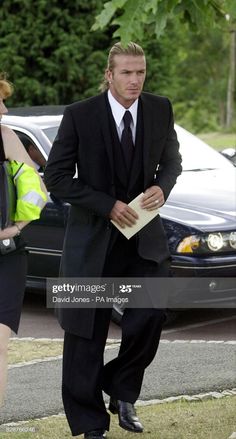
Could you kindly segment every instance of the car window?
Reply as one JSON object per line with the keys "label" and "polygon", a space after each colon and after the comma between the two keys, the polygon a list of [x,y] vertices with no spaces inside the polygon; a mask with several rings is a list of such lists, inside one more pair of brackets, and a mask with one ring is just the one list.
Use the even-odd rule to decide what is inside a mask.
{"label": "car window", "polygon": [[184,171],[188,171],[193,170],[193,171],[214,169],[225,168],[232,168],[232,164],[223,156],[201,140],[196,136],[187,131],[181,127],[175,126],[178,138],[180,145],[180,151],[183,160],[182,165]]}
{"label": "car window", "polygon": [[43,130],[46,135],[52,144],[57,134],[59,126],[52,126],[54,127],[44,128]]}
{"label": "car window", "polygon": [[46,164],[46,160],[41,153],[31,138],[24,133],[21,132],[17,130],[14,130],[16,134],[17,134],[25,148],[32,160],[35,164],[38,171],[43,171],[44,168]]}

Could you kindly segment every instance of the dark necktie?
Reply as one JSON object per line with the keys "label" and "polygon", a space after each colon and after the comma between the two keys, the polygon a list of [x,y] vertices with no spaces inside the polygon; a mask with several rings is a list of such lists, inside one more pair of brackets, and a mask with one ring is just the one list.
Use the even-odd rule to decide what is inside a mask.
{"label": "dark necktie", "polygon": [[132,116],[130,112],[130,111],[127,110],[124,115],[123,118],[124,124],[124,128],[122,132],[121,141],[121,143],[124,155],[127,171],[129,172],[131,166],[134,150],[134,146],[132,136],[132,132],[130,126],[132,120]]}

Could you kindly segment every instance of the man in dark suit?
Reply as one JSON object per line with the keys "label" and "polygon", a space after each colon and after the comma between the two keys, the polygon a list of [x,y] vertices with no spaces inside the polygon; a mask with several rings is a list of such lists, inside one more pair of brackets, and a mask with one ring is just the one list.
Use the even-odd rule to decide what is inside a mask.
{"label": "man in dark suit", "polygon": [[[165,277],[169,275],[169,253],[167,241],[160,217],[157,216],[128,241],[111,223],[111,219],[122,227],[131,227],[137,222],[137,213],[127,204],[138,195],[144,191],[141,203],[142,209],[153,210],[163,205],[181,172],[181,161],[176,134],[174,129],[172,107],[167,98],[142,92],[146,71],[146,60],[142,48],[133,42],[124,47],[119,42],[110,49],[104,83],[104,91],[99,95],[71,105],[66,108],[57,137],[51,151],[45,173],[46,185],[53,195],[71,204],[64,244],[61,266],[61,275],[67,277]],[[164,318],[164,310],[153,308],[126,308],[122,320],[122,339],[118,357],[103,366],[103,356],[112,309],[96,309],[63,309],[59,309],[59,321],[65,331],[63,361],[63,375],[62,394],[65,411],[73,436],[83,433],[86,439],[102,439],[109,428],[110,417],[106,409],[102,394],[103,389],[110,397],[109,411],[118,414],[120,426],[129,431],[142,433],[143,427],[136,414],[134,404],[140,392],[145,368],[150,364],[156,354]],[[78,175],[73,178],[77,167]]]}

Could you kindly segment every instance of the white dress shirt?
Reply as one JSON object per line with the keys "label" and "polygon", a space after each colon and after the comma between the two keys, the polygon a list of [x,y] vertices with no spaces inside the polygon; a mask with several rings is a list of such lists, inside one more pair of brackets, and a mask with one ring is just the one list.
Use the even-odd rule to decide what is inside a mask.
{"label": "white dress shirt", "polygon": [[132,116],[132,120],[130,126],[132,133],[133,143],[135,144],[136,127],[137,123],[137,114],[138,104],[138,100],[137,98],[134,102],[128,109],[124,107],[113,97],[112,93],[108,89],[108,98],[111,109],[116,125],[118,135],[120,140],[121,140],[122,130],[123,132],[124,126],[123,117],[126,111],[129,110]]}

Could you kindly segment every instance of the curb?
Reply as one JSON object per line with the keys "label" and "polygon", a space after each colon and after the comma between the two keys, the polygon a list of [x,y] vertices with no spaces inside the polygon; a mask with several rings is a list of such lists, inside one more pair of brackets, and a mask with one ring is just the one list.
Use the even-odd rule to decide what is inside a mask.
{"label": "curb", "polygon": [[[149,400],[137,400],[135,405],[140,407],[141,406],[145,406],[162,404],[167,403],[173,403],[178,401],[193,402],[199,401],[200,402],[208,400],[220,399],[226,397],[230,397],[236,396],[236,388],[232,389],[227,389],[223,391],[219,392],[214,392],[216,391],[211,392],[193,395],[182,395],[171,397],[166,398],[161,400],[157,399]],[[1,424],[0,431],[5,427],[15,427],[29,423],[33,421],[48,420],[46,419],[61,417],[65,417],[64,413],[60,412],[60,413],[53,415],[22,421],[6,423],[7,424]],[[236,439],[236,432],[233,432],[231,436],[227,439]],[[109,404],[106,404],[107,409]],[[20,429],[16,430],[20,432]]]}
{"label": "curb", "polygon": [[[162,339],[161,338],[160,343],[167,344],[167,343],[176,344],[188,344],[186,343],[193,344],[221,344],[232,345],[236,345],[236,340],[215,340],[195,339],[196,340],[180,339],[170,340],[166,339]],[[39,342],[63,342],[63,338],[43,338],[23,337],[24,338],[16,337],[12,337],[11,336],[10,341],[22,342],[20,341]],[[107,339],[107,345],[115,344],[119,344],[121,341],[121,339]]]}
{"label": "curb", "polygon": [[[236,345],[236,340],[230,340],[226,341],[222,340],[203,340],[199,339],[193,340],[184,340],[179,339],[173,340],[162,339],[159,344],[196,344],[208,344],[206,345],[213,344]],[[44,362],[56,361],[62,359],[62,355],[57,355],[59,356],[37,358],[32,360],[26,361],[13,364],[9,364],[8,369],[12,369],[21,367],[28,366]],[[64,339],[48,338],[34,338],[30,337],[20,338],[14,338],[14,337],[10,339],[11,341],[22,342],[62,342]],[[108,339],[105,347],[105,351],[119,347],[121,340],[119,339]]]}

